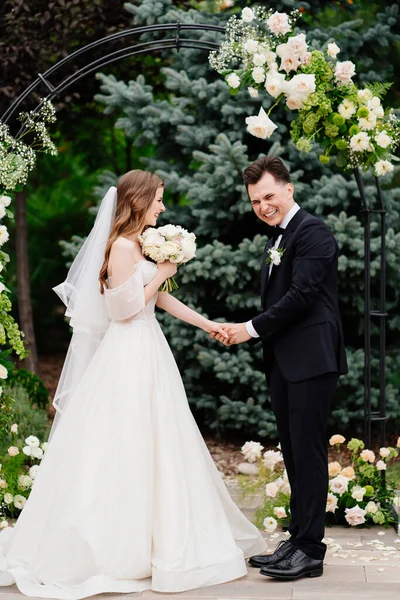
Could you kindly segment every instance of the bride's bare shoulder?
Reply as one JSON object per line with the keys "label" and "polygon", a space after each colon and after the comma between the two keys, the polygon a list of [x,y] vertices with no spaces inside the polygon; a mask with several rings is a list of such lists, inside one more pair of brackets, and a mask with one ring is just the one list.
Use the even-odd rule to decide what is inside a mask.
{"label": "bride's bare shoulder", "polygon": [[138,241],[130,240],[120,235],[113,243],[111,247],[110,254],[110,259],[122,257],[129,257],[135,262],[142,257],[141,247]]}

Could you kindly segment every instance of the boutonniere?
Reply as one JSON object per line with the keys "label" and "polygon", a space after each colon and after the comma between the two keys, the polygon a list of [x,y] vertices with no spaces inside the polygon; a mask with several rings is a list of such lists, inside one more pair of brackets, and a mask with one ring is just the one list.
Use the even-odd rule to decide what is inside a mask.
{"label": "boutonniere", "polygon": [[279,266],[281,262],[283,254],[284,254],[285,250],[285,248],[281,248],[277,247],[279,248],[270,248],[268,251],[268,256],[266,260],[266,264],[272,264],[275,266]]}

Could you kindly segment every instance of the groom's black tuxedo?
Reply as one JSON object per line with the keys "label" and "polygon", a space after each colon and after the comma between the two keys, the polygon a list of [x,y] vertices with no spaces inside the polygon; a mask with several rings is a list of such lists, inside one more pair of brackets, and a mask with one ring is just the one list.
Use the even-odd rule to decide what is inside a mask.
{"label": "groom's black tuxedo", "polygon": [[252,320],[252,325],[260,337],[263,345],[266,378],[270,389],[272,407],[276,417],[278,432],[291,487],[291,541],[310,556],[319,559],[323,558],[326,548],[322,542],[328,482],[326,426],[339,375],[347,371],[342,328],[338,305],[337,283],[338,245],[333,235],[323,222],[300,209],[292,218],[283,232],[279,247],[284,250],[280,264],[271,269],[266,262],[268,251],[274,244],[273,239],[267,243],[263,258],[261,285],[262,312]]}

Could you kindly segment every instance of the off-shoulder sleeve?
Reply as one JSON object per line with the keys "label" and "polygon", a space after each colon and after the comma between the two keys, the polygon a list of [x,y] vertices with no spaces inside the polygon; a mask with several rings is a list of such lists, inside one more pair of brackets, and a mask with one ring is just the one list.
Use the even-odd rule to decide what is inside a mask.
{"label": "off-shoulder sleeve", "polygon": [[109,317],[112,320],[120,321],[132,317],[145,308],[145,302],[144,285],[140,269],[136,267],[133,275],[123,284],[114,288],[106,289],[104,291],[105,300]]}

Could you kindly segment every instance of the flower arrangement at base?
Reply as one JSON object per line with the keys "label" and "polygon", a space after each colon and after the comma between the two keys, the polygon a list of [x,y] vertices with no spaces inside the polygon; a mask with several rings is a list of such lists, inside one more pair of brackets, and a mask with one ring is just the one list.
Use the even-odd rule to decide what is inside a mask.
{"label": "flower arrangement at base", "polygon": [[[157,263],[161,263],[168,260],[178,265],[183,264],[195,257],[196,251],[196,237],[194,233],[190,233],[180,226],[169,224],[158,228],[147,228],[138,238],[142,248],[143,254],[147,256]],[[159,290],[170,292],[179,288],[174,278],[172,277],[166,280]]]}
{"label": "flower arrangement at base", "polygon": [[10,525],[8,519],[16,519],[23,509],[29,496],[31,490],[40,467],[40,463],[47,449],[47,442],[41,443],[37,436],[31,435],[24,439],[18,439],[18,423],[13,423],[10,428],[9,433],[9,438],[10,444],[4,454],[0,458],[1,462],[0,467],[0,529],[4,529]]}
{"label": "flower arrangement at base", "polygon": [[267,112],[261,107],[258,115],[246,117],[247,129],[250,134],[263,139],[269,138],[277,127],[270,118],[271,111],[283,100],[288,110],[298,112],[291,122],[291,138],[301,152],[309,152],[316,142],[324,149],[319,161],[327,165],[334,156],[337,167],[348,169],[373,167],[377,177],[393,171],[393,161],[398,160],[393,154],[400,142],[400,123],[392,110],[383,108],[381,101],[392,85],[387,83],[377,83],[367,84],[360,90],[352,79],[356,72],[356,65],[348,60],[341,61],[336,58],[341,48],[333,41],[324,43],[320,49],[310,49],[304,33],[295,34],[293,28],[301,13],[296,9],[287,14],[261,7],[250,8],[246,7],[238,18],[235,14],[227,23],[225,40],[218,51],[210,52],[209,63],[219,73],[224,76],[232,95],[236,95],[242,87],[247,89],[251,97],[259,97],[261,92],[273,98],[274,102]]}
{"label": "flower arrangement at base", "polygon": [[[396,447],[380,447],[379,456],[375,456],[374,452],[365,448],[364,443],[355,437],[347,443],[347,449],[351,451],[351,464],[343,467],[341,449],[346,440],[342,435],[336,434],[330,438],[330,445],[336,447],[339,459],[328,464],[329,480],[326,509],[326,525],[345,524],[350,526],[373,525],[389,526],[396,521],[393,505],[396,486],[387,482],[383,474],[386,470],[388,463],[399,455],[400,437]],[[252,481],[248,478],[242,480],[243,496],[263,494],[263,501],[256,511],[256,525],[270,533],[274,531],[278,525],[286,527],[290,520],[290,487],[281,452],[270,450],[262,454],[263,446],[257,442],[246,442],[242,448],[246,461],[259,464],[258,477]]]}

